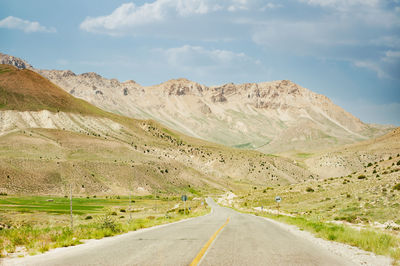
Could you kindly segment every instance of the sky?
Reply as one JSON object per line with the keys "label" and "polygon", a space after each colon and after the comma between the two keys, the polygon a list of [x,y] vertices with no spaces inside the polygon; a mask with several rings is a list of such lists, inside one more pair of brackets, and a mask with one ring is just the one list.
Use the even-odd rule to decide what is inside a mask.
{"label": "sky", "polygon": [[147,1],[71,0],[67,1],[55,0],[0,0],[0,52],[20,57],[39,69],[69,69],[76,73],[95,72],[107,78],[116,78],[121,81],[134,80],[143,85],[158,84],[170,79],[183,77],[207,85],[217,85],[232,82],[236,83],[269,81],[287,79],[318,93],[326,95],[335,103],[367,123],[390,124],[400,126],[400,0],[151,0]]}

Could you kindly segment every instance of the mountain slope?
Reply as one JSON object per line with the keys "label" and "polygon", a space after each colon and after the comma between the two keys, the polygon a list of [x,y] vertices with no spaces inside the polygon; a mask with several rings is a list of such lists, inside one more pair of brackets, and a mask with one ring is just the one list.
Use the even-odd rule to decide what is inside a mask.
{"label": "mountain slope", "polygon": [[19,70],[15,67],[1,65],[0,82],[3,103],[0,112],[0,192],[11,193],[45,193],[64,194],[69,183],[74,183],[74,193],[87,194],[126,194],[130,189],[137,193],[145,194],[157,192],[163,193],[190,193],[194,195],[205,192],[228,189],[240,189],[251,184],[266,186],[280,183],[284,184],[303,181],[310,178],[311,173],[287,159],[267,155],[252,151],[244,151],[226,147],[190,137],[164,127],[153,121],[136,120],[103,111],[82,100],[73,97],[38,74],[29,70]]}
{"label": "mountain slope", "polygon": [[[325,153],[320,154],[306,160],[305,161],[308,168],[315,173],[324,177],[332,177],[345,176],[355,172],[367,171],[367,168],[371,167],[375,168],[378,163],[383,164],[384,168],[381,165],[381,170],[391,166],[393,164],[397,164],[397,161],[400,160],[399,156],[400,152],[400,128],[396,128],[396,129],[383,136],[357,143],[344,146]],[[387,161],[384,163],[379,163],[383,161]]]}
{"label": "mountain slope", "polygon": [[[14,67],[7,65],[0,65],[0,110],[14,110],[26,111],[24,110],[36,111],[45,109],[51,111],[56,112],[60,111],[78,113],[88,115],[96,115],[105,114],[105,112],[93,106],[89,105],[85,102],[70,95],[52,83],[47,81],[45,78],[30,70],[26,69],[19,71],[15,71]],[[35,85],[40,84],[40,86]]]}

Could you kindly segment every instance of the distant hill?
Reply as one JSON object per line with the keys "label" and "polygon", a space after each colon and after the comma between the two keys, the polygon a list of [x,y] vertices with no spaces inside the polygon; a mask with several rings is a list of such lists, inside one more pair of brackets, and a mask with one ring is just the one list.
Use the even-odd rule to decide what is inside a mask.
{"label": "distant hill", "polygon": [[328,152],[317,155],[305,161],[309,169],[319,175],[326,177],[332,177],[345,176],[355,172],[361,172],[381,164],[380,162],[385,161],[386,167],[391,166],[388,162],[396,164],[400,159],[400,128],[396,128],[396,129],[380,137],[341,147]]}

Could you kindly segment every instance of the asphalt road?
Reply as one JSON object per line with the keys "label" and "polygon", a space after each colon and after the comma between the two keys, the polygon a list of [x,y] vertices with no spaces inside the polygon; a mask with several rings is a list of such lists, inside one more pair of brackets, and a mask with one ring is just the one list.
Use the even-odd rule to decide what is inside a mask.
{"label": "asphalt road", "polygon": [[352,264],[307,240],[301,238],[262,218],[237,212],[231,209],[218,206],[213,200],[208,199],[208,204],[213,207],[213,212],[209,215],[154,228],[146,229],[73,247],[57,249],[41,255],[4,261],[6,265],[189,265],[198,255],[213,235],[222,227],[219,233],[200,260],[200,265],[350,265]]}

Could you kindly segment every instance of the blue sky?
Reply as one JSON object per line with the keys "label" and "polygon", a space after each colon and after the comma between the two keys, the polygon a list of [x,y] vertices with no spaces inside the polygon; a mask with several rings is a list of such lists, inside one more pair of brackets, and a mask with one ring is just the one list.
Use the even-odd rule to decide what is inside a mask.
{"label": "blue sky", "polygon": [[132,79],[143,85],[157,84],[172,78],[184,77],[208,85],[215,85],[229,82],[240,83],[288,79],[314,91],[323,94],[365,122],[400,125],[400,0],[290,0],[286,1],[236,0],[161,0],[139,1],[107,1],[103,0],[69,1],[42,0],[37,1],[1,0],[0,5],[0,52],[24,58],[36,68],[51,69],[69,69],[77,73],[96,72],[108,78],[116,78],[122,81]]}

